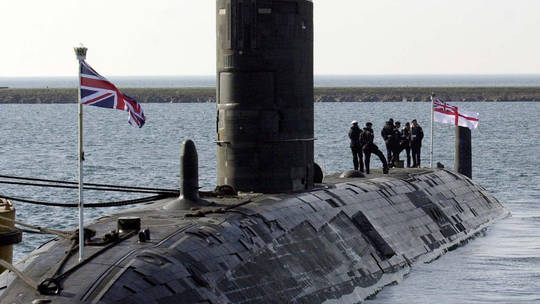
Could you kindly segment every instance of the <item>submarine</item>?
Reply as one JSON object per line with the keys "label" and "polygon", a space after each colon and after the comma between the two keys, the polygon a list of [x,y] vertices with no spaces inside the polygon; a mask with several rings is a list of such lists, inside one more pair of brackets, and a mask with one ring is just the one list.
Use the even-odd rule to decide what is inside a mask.
{"label": "submarine", "polygon": [[358,303],[404,277],[416,263],[431,261],[483,233],[488,225],[508,215],[504,205],[463,172],[428,168],[392,169],[387,175],[374,168],[368,176],[351,171],[324,176],[314,161],[313,38],[313,2],[309,0],[216,0],[217,34],[217,96],[216,117],[217,185],[214,191],[201,191],[198,182],[198,157],[195,143],[189,139],[184,142],[180,154],[180,196],[160,200],[100,218],[85,227],[85,257],[78,261],[78,240],[61,234],[42,245],[16,264],[17,271],[5,271],[0,277],[1,303],[280,303]]}

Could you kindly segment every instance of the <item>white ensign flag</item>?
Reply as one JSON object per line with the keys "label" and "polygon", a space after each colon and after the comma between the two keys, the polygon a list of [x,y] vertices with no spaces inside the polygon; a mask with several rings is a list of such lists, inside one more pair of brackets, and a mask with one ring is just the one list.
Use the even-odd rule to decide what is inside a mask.
{"label": "white ensign flag", "polygon": [[474,129],[478,127],[479,117],[479,113],[464,111],[448,104],[438,99],[433,100],[433,109],[434,115],[433,117],[434,121],[443,123],[452,124],[458,126],[466,127],[470,129]]}

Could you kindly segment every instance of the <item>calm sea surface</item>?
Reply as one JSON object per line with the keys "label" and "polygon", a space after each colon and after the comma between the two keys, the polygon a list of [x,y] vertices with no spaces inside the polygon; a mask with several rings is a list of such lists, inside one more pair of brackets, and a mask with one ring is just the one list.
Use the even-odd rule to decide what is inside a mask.
{"label": "calm sea surface", "polygon": [[[460,103],[461,108],[481,113],[480,129],[473,131],[473,177],[504,203],[512,213],[512,217],[497,223],[489,228],[487,234],[429,264],[415,265],[405,280],[398,285],[386,288],[367,303],[525,303],[540,302],[540,187],[539,167],[540,139],[537,125],[540,103]],[[87,182],[153,187],[174,188],[179,185],[179,153],[181,142],[186,139],[193,139],[198,147],[201,185],[206,189],[213,189],[216,180],[215,137],[215,104],[143,104],[148,123],[141,129],[129,126],[125,112],[89,107],[84,108],[85,173]],[[77,106],[73,104],[63,105],[2,105],[0,111],[1,135],[0,162],[1,174],[77,181]],[[320,103],[315,105],[316,160],[327,173],[351,169],[347,135],[350,120],[356,119],[361,122],[372,121],[377,132],[383,126],[383,122],[390,117],[403,122],[418,119],[426,135],[423,151],[423,164],[428,166],[429,142],[429,103]],[[16,203],[18,220],[57,229],[74,229],[77,221],[77,210]],[[12,196],[52,202],[77,202],[77,191],[2,185],[0,195]],[[435,135],[435,160],[444,163],[448,169],[453,167],[454,131],[453,126],[436,124]],[[16,246],[15,259],[20,259],[49,238],[42,236],[24,234],[24,242]],[[86,202],[110,201],[138,197],[138,195],[105,193],[85,191]],[[87,209],[86,214],[90,220],[119,209]],[[373,167],[380,167],[379,162],[373,159]],[[378,147],[383,148],[381,139],[377,138]]]}

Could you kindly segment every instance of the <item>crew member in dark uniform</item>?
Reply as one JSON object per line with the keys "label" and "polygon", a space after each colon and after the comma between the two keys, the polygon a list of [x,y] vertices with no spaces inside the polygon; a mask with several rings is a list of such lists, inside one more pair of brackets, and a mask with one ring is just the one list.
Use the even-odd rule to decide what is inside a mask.
{"label": "crew member in dark uniform", "polygon": [[412,120],[411,137],[410,146],[411,146],[413,162],[413,167],[420,167],[421,150],[421,146],[422,140],[424,136],[422,128],[418,125],[416,119]]}
{"label": "crew member in dark uniform", "polygon": [[411,165],[411,150],[410,146],[411,134],[410,123],[406,122],[405,126],[401,132],[400,143],[400,152],[404,150],[406,151],[407,167],[408,169]]}
{"label": "crew member in dark uniform", "polygon": [[392,156],[392,152],[391,139],[393,134],[394,126],[394,122],[392,118],[390,118],[386,123],[382,130],[381,131],[381,135],[385,143],[386,147],[387,155],[387,159],[390,166],[391,168],[393,163]]}
{"label": "crew member in dark uniform", "polygon": [[363,150],[365,155],[364,156],[366,174],[369,174],[370,170],[370,159],[371,153],[376,154],[380,159],[382,163],[383,167],[383,173],[386,174],[388,173],[388,165],[386,160],[383,154],[379,149],[374,143],[374,132],[372,128],[372,123],[368,122],[367,121],[366,126],[363,130],[361,137],[361,141],[364,143]]}
{"label": "crew member in dark uniform", "polygon": [[349,131],[348,135],[350,139],[350,147],[352,152],[353,160],[354,170],[358,170],[360,168],[360,172],[364,172],[364,166],[362,156],[362,144],[360,140],[362,130],[360,129],[356,120],[353,120],[351,123],[352,125]]}
{"label": "crew member in dark uniform", "polygon": [[392,158],[392,162],[395,167],[395,162],[400,160],[400,151],[401,153],[400,145],[401,133],[400,129],[401,125],[399,121],[395,121],[394,127],[391,138]]}

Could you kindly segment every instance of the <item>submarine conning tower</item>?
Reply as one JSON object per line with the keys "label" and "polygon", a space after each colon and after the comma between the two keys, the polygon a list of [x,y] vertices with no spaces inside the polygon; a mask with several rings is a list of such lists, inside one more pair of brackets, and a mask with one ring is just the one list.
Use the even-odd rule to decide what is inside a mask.
{"label": "submarine conning tower", "polygon": [[311,0],[217,0],[217,143],[218,185],[229,185],[240,191],[270,193],[303,191],[312,189],[314,169],[313,152],[314,148],[313,65],[313,4]]}

